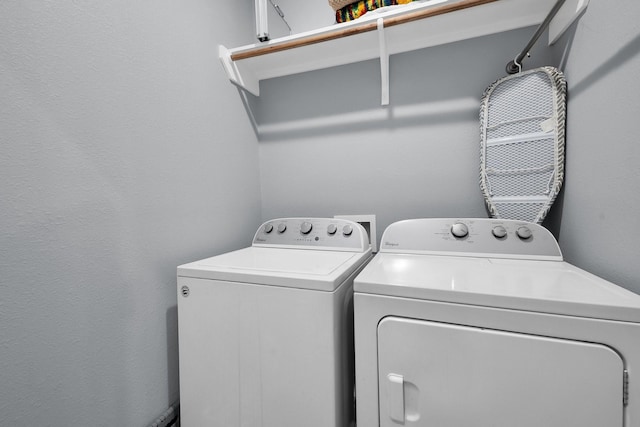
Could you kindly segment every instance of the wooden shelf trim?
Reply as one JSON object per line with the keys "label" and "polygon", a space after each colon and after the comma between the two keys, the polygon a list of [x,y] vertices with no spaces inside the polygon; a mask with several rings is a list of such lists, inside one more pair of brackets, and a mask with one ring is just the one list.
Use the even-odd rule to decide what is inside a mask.
{"label": "wooden shelf trim", "polygon": [[[314,35],[267,46],[255,48],[246,51],[234,53],[230,56],[232,61],[237,61],[301,47],[350,36],[378,30],[378,26],[376,20],[372,20],[366,22],[359,26],[344,29],[340,29],[322,34]],[[453,12],[485,4],[494,2],[499,0],[461,0],[463,1],[443,5],[416,11],[401,15],[389,17],[383,20],[385,28],[435,16]]]}

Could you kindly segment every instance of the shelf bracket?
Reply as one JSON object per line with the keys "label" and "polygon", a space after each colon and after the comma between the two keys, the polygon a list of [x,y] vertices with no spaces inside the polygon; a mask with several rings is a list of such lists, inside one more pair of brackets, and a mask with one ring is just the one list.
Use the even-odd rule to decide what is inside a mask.
{"label": "shelf bracket", "polygon": [[385,106],[389,104],[389,57],[386,40],[384,29],[384,22],[383,18],[377,18],[377,26],[379,45],[379,50],[381,73],[381,105]]}
{"label": "shelf bracket", "polygon": [[243,73],[239,68],[237,62],[232,60],[230,51],[224,45],[219,45],[219,57],[230,81],[235,85],[251,93],[256,96],[259,96],[260,92],[259,87],[259,80],[251,73],[246,69]]}

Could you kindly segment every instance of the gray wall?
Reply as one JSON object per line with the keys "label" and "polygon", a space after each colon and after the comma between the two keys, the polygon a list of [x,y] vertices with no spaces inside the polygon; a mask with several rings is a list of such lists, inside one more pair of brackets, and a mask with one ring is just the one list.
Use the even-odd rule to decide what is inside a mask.
{"label": "gray wall", "polygon": [[552,214],[550,225],[558,235],[566,259],[592,272],[640,293],[640,268],[639,255],[640,229],[636,225],[640,204],[640,43],[640,3],[630,0],[615,1],[591,0],[589,7],[579,22],[554,48],[567,76],[569,92],[566,174],[564,192]]}
{"label": "gray wall", "polygon": [[[271,80],[262,84],[262,96],[252,103],[259,136],[264,219],[284,215],[331,215],[345,213],[375,213],[378,217],[378,235],[393,221],[412,217],[486,216],[477,184],[478,158],[477,110],[484,87],[504,74],[503,65],[522,48],[534,30],[530,28],[391,57],[391,106],[380,108],[378,65],[373,61]],[[639,229],[634,222],[640,208],[640,85],[637,80],[640,75],[640,3],[629,0],[614,2],[592,0],[585,14],[551,50],[544,47],[544,36],[525,65],[530,68],[540,65],[558,65],[566,72],[569,88],[565,187],[545,223],[559,238],[566,260],[640,294]]]}
{"label": "gray wall", "polygon": [[[204,0],[88,3],[87,2],[0,1],[0,135],[2,139],[0,241],[0,426],[145,426],[178,397],[175,295],[175,265],[246,245],[261,218],[292,215],[317,216],[357,213],[377,213],[379,233],[392,221],[413,217],[486,215],[478,187],[478,105],[483,89],[503,73],[504,64],[527,42],[531,28],[394,56],[391,65],[391,106],[380,108],[378,63],[373,61],[272,80],[262,84],[262,98],[249,98],[248,115],[235,88],[227,82],[216,56],[216,43],[234,46],[253,42],[253,2],[213,2]],[[635,214],[640,210],[639,113],[640,37],[636,20],[640,13],[637,2],[594,0],[578,25],[552,50],[535,51],[527,66],[563,64],[570,88],[566,187],[549,220],[569,261],[640,292]],[[257,149],[252,123],[262,143]]]}
{"label": "gray wall", "polygon": [[[486,217],[486,212],[478,184],[479,164],[479,108],[481,95],[488,85],[503,75],[506,63],[522,49],[535,29],[529,28],[391,56],[391,105],[380,107],[380,82],[378,61],[371,61],[270,80],[262,83],[261,94],[252,105],[260,139],[260,152],[263,218],[292,215],[309,216],[332,216],[336,214],[377,214],[378,238],[386,226],[397,220],[419,217]],[[549,49],[536,50],[528,64],[534,66],[549,63]]]}
{"label": "gray wall", "polygon": [[248,244],[260,219],[257,142],[237,90],[229,84],[217,59],[217,44],[237,45],[252,42],[253,2],[221,2],[205,0],[76,2],[69,1],[9,0],[0,2],[0,172],[0,425],[10,427],[147,426],[178,397],[175,269],[176,265]]}

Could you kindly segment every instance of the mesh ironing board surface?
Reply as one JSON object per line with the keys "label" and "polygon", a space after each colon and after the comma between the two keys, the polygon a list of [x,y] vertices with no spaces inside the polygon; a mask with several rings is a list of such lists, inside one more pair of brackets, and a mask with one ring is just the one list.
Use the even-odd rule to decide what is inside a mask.
{"label": "mesh ironing board surface", "polygon": [[553,67],[544,67],[501,78],[488,87],[483,96],[480,113],[481,131],[481,152],[480,185],[492,217],[542,223],[561,188],[564,175],[564,135],[566,100],[566,84],[563,74]]}

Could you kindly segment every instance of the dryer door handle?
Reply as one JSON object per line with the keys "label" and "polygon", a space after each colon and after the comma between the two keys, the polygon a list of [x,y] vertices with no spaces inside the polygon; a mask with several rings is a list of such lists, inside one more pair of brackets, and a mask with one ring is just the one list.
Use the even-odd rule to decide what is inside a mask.
{"label": "dryer door handle", "polygon": [[404,424],[405,418],[404,380],[404,376],[391,373],[387,375],[387,391],[388,413],[390,418],[395,421]]}

